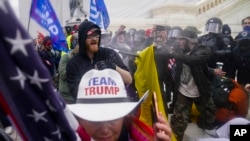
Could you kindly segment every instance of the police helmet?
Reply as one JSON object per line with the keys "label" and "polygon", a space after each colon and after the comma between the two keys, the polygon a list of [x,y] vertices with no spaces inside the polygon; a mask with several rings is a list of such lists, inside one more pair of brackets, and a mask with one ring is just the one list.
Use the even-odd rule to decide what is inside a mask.
{"label": "police helmet", "polygon": [[102,30],[101,32],[101,36],[104,37],[112,37],[112,31],[110,30]]}
{"label": "police helmet", "polygon": [[206,22],[205,29],[205,33],[221,33],[222,27],[222,22],[219,18],[215,17],[212,18],[211,18]]}
{"label": "police helmet", "polygon": [[135,28],[131,28],[128,30],[128,34],[131,36],[134,36],[136,33],[136,29]]}
{"label": "police helmet", "polygon": [[145,37],[145,30],[141,29],[137,31],[135,35],[135,41],[142,41]]}
{"label": "police helmet", "polygon": [[173,26],[175,27],[172,27],[168,33],[168,39],[177,38],[177,36],[179,36],[182,30],[182,28],[178,26]]}

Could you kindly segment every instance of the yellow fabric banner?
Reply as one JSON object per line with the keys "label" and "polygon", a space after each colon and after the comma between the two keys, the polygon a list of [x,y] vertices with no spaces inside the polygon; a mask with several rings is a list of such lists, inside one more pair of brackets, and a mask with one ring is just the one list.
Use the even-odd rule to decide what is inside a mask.
{"label": "yellow fabric banner", "polygon": [[[154,49],[153,44],[152,44],[139,53],[135,60],[136,66],[137,64],[137,69],[134,75],[135,81],[135,85],[138,92],[139,97],[140,97],[148,90],[150,91],[149,94],[148,98],[141,104],[140,109],[140,115],[139,119],[144,122],[150,126],[152,126],[152,119],[151,106],[151,102],[153,94],[153,92],[156,92],[158,103],[159,110],[164,116],[167,121],[167,113],[165,113],[162,97],[159,84],[157,70],[154,57]],[[174,135],[172,135],[172,141],[176,141],[176,139]]]}

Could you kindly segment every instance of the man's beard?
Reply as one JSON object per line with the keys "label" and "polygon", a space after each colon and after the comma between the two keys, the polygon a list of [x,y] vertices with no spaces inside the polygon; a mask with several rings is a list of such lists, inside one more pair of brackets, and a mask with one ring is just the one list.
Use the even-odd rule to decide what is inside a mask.
{"label": "man's beard", "polygon": [[96,47],[94,47],[90,45],[90,47],[89,45],[87,50],[92,53],[94,53],[98,52],[99,48],[98,46]]}
{"label": "man's beard", "polygon": [[190,52],[190,48],[189,48],[188,44],[185,44],[184,46],[183,53],[185,53]]}

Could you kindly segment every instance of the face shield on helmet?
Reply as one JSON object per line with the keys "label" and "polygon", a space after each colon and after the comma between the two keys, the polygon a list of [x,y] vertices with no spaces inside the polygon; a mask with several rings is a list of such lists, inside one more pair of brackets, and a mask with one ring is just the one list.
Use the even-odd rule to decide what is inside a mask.
{"label": "face shield on helmet", "polygon": [[221,25],[217,23],[210,23],[206,25],[205,28],[205,32],[210,33],[220,33],[221,31]]}
{"label": "face shield on helmet", "polygon": [[145,31],[143,30],[138,30],[135,35],[135,41],[139,41],[138,42],[143,40],[144,38],[145,40]]}
{"label": "face shield on helmet", "polygon": [[176,38],[179,34],[180,36],[180,34],[182,30],[180,27],[174,27],[169,31],[168,35],[168,39],[172,38]]}
{"label": "face shield on helmet", "polygon": [[180,34],[182,30],[182,28],[178,26],[174,27],[171,29],[170,30],[168,33],[168,38],[167,36],[168,42],[169,43],[174,43],[175,42],[177,38]]}
{"label": "face shield on helmet", "polygon": [[111,40],[112,36],[112,31],[108,30],[103,30],[101,33],[101,44],[100,42],[101,46],[107,47]]}
{"label": "face shield on helmet", "polygon": [[128,32],[129,36],[134,36],[136,32],[136,29],[134,28],[130,28]]}
{"label": "face shield on helmet", "polygon": [[221,33],[222,31],[222,21],[218,18],[212,18],[208,20],[205,26],[205,33]]}

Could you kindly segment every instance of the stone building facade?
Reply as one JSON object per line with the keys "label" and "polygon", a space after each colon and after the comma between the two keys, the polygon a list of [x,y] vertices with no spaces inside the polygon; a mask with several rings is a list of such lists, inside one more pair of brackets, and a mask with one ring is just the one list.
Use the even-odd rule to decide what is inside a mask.
{"label": "stone building facade", "polygon": [[[177,0],[170,0],[164,3],[160,6],[149,11],[151,13],[145,13],[151,17],[145,18],[114,18],[110,17],[110,23],[109,30],[116,31],[121,24],[126,25],[126,29],[132,28],[141,29],[146,29],[151,28],[154,24],[174,26],[180,26],[184,28],[189,25],[195,26],[201,31],[203,31],[206,22],[209,18],[213,17],[217,17],[222,19],[223,23],[230,25],[232,31],[232,35],[235,36],[238,32],[242,30],[241,24],[241,20],[245,17],[250,15],[250,0],[201,0],[197,3],[178,2]],[[24,26],[29,30],[31,36],[36,36],[38,30],[42,30],[34,21],[29,19],[29,13],[31,2],[31,0],[19,0],[19,17]],[[50,0],[55,10],[60,21],[62,26],[64,26],[69,16],[68,0],[64,0],[60,3],[56,0]],[[45,34],[47,32],[44,30]]]}
{"label": "stone building facade", "polygon": [[137,19],[111,19],[111,23],[110,28],[111,30],[115,30],[122,24],[126,25],[128,29],[134,27],[137,29],[146,29],[150,28],[155,24],[174,26],[180,26],[184,28],[189,25],[196,26],[200,31],[204,31],[205,24],[208,19],[213,17],[217,17],[222,20],[223,24],[227,24],[231,27],[232,31],[232,37],[242,30],[241,24],[241,20],[246,17],[250,15],[250,0],[201,0],[200,2],[194,5],[193,4],[172,2],[152,10],[150,19],[143,20]]}

